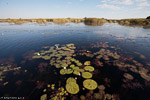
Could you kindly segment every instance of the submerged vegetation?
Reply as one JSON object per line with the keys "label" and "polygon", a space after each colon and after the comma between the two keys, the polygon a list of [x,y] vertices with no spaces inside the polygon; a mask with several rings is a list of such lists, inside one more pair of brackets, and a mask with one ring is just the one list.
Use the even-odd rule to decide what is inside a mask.
{"label": "submerged vegetation", "polygon": [[[50,62],[51,67],[55,67],[59,69],[60,75],[63,75],[64,77],[73,76],[66,79],[65,77],[66,83],[66,85],[62,88],[66,89],[67,93],[71,94],[75,94],[82,93],[79,91],[85,91],[86,89],[90,91],[85,95],[80,95],[80,99],[85,100],[90,100],[89,97],[94,99],[98,99],[100,98],[103,100],[107,99],[109,100],[113,99],[114,100],[118,100],[119,96],[115,94],[113,94],[105,93],[105,89],[110,87],[106,86],[106,87],[102,84],[96,79],[95,81],[95,77],[96,73],[101,73],[101,70],[106,67],[118,67],[120,71],[123,71],[122,76],[123,77],[121,86],[124,88],[141,88],[147,85],[150,80],[150,76],[149,74],[150,70],[143,67],[144,65],[140,63],[132,58],[127,58],[122,55],[118,52],[117,51],[121,49],[113,46],[110,46],[106,43],[98,43],[94,45],[91,45],[91,48],[101,48],[98,51],[93,53],[89,51],[85,50],[85,52],[81,52],[86,55],[81,55],[76,54],[77,50],[74,44],[72,42],[71,44],[67,44],[63,45],[56,44],[56,45],[34,53],[33,59],[41,58],[47,60],[51,61]],[[82,56],[80,55],[85,56],[88,58],[92,58],[94,60],[89,60],[80,62],[76,57],[77,56]],[[141,85],[144,84],[136,81],[140,78],[136,78],[135,80],[134,75],[137,74],[141,76],[140,80],[141,79],[145,80],[145,85]],[[81,77],[83,78],[82,84],[78,84]],[[97,90],[98,88],[99,92],[95,92],[92,90]],[[106,79],[104,80],[109,82],[110,79]],[[60,96],[53,96],[53,98],[56,97],[58,98]],[[77,96],[76,99],[78,98]]]}

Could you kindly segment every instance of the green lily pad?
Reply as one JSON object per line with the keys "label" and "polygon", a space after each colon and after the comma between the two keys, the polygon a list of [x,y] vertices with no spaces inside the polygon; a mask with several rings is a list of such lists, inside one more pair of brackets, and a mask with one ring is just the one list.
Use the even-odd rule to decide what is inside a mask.
{"label": "green lily pad", "polygon": [[74,67],[71,69],[75,70],[79,70],[79,67]]}
{"label": "green lily pad", "polygon": [[90,72],[94,71],[94,67],[90,66],[86,66],[83,68],[87,71],[91,71]]}
{"label": "green lily pad", "polygon": [[70,74],[74,71],[71,69],[61,69],[60,72],[61,75]]}
{"label": "green lily pad", "polygon": [[75,70],[74,70],[73,74],[75,75],[79,75],[81,73],[79,71]]}
{"label": "green lily pad", "polygon": [[79,91],[79,87],[77,83],[75,82],[68,82],[70,83],[66,84],[66,90],[71,94],[77,94]]}
{"label": "green lily pad", "polygon": [[83,86],[88,89],[91,90],[95,90],[97,87],[98,86],[96,81],[95,81],[91,79],[88,79],[83,81]]}
{"label": "green lily pad", "polygon": [[91,64],[91,62],[89,61],[84,62],[84,65],[88,65],[87,66]]}
{"label": "green lily pad", "polygon": [[83,78],[92,78],[92,74],[88,72],[83,72],[82,75]]}
{"label": "green lily pad", "polygon": [[76,81],[73,77],[69,77],[66,82],[68,85],[71,81],[72,82],[76,83]]}
{"label": "green lily pad", "polygon": [[70,68],[74,68],[75,66],[73,63],[71,66],[70,64]]}
{"label": "green lily pad", "polygon": [[68,64],[64,63],[60,66],[64,67],[68,67]]}
{"label": "green lily pad", "polygon": [[47,100],[47,94],[43,94],[40,99],[41,100]]}

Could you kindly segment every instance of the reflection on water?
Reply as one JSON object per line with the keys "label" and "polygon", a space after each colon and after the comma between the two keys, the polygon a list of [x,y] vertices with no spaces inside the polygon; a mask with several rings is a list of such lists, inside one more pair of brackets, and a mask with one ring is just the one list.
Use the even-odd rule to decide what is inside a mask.
{"label": "reflection on water", "polygon": [[[41,95],[43,98],[72,99],[76,100],[80,99],[85,100],[94,100],[98,98],[103,98],[119,100],[119,98],[125,100],[133,100],[133,98],[137,100],[145,100],[150,97],[148,96],[150,83],[149,73],[150,71],[150,29],[146,29],[142,28],[134,27],[121,26],[117,24],[105,24],[101,26],[87,26],[82,23],[79,24],[69,23],[62,25],[50,23],[44,24],[31,23],[27,23],[19,25],[4,23],[0,23],[0,90],[0,96],[19,96],[24,97],[27,99],[39,99]],[[65,86],[66,84],[66,79],[70,77],[75,78],[77,82],[70,84],[76,86],[77,90],[73,91],[66,90]],[[90,78],[95,81],[86,80],[94,83],[87,86],[84,80],[88,77],[90,74]],[[66,68],[61,70],[61,76],[60,73],[60,65]],[[77,68],[71,67],[70,64],[74,64]],[[70,89],[70,85],[68,82],[66,87]],[[94,84],[98,84],[98,88],[94,86],[91,86]],[[69,95],[75,93],[78,92],[78,95]],[[86,61],[90,61],[90,64],[87,63],[85,64]],[[81,73],[85,73],[83,77]],[[93,66],[91,67],[85,67],[87,66]],[[24,90],[24,93],[20,92]],[[140,93],[142,95],[137,95]],[[13,92],[13,88],[15,91]]]}

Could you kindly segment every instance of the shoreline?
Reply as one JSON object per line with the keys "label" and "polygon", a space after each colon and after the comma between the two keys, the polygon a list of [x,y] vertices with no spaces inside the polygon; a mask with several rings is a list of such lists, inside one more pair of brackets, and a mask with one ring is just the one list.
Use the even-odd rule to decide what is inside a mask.
{"label": "shoreline", "polygon": [[52,22],[58,24],[73,23],[83,23],[87,25],[95,26],[99,26],[104,24],[107,23],[117,23],[124,26],[134,26],[141,27],[150,28],[150,19],[138,18],[139,19],[134,18],[136,19],[131,18],[133,19],[114,19],[116,20],[112,19],[96,18],[57,18],[51,19],[51,18],[49,19],[0,19],[0,22],[5,22],[17,24],[21,24],[31,22],[35,22],[40,24],[44,23],[45,24],[49,22]]}

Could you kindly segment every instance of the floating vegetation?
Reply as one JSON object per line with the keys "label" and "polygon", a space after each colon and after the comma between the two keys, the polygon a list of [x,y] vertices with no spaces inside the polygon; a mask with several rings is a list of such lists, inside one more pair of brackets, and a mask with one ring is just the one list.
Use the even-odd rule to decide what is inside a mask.
{"label": "floating vegetation", "polygon": [[105,97],[109,100],[111,100],[112,96],[110,94],[106,94]]}
{"label": "floating vegetation", "polygon": [[67,84],[71,82],[77,83],[76,82],[76,81],[73,77],[69,77],[66,82]]}
{"label": "floating vegetation", "polygon": [[[66,86],[66,90],[71,94],[77,94],[79,91],[79,87],[75,80],[74,80],[71,78],[67,79],[67,80],[66,84],[67,82]],[[72,80],[73,80],[73,81],[72,82]]]}
{"label": "floating vegetation", "polygon": [[124,76],[126,79],[133,80],[135,78],[133,76],[127,73],[125,73]]}
{"label": "floating vegetation", "polygon": [[74,71],[71,69],[61,69],[60,72],[61,75],[70,74]]}
{"label": "floating vegetation", "polygon": [[47,100],[47,94],[43,94],[40,99],[41,100]]}
{"label": "floating vegetation", "polygon": [[94,97],[97,99],[102,99],[103,97],[103,95],[99,93],[94,93]]}
{"label": "floating vegetation", "polygon": [[90,61],[86,61],[85,63],[84,61],[84,65],[88,65],[86,66],[91,65],[91,62]]}
{"label": "floating vegetation", "polygon": [[83,78],[92,78],[92,74],[88,72],[83,72],[82,75]]}
{"label": "floating vegetation", "polygon": [[[92,48],[96,48],[98,49],[96,52],[92,53],[91,51],[87,50],[81,50],[77,51],[75,45],[71,43],[72,44],[61,45],[57,44],[51,47],[45,48],[39,52],[34,53],[33,59],[34,58],[41,58],[46,60],[50,60],[50,67],[54,67],[59,68],[58,71],[59,69],[61,75],[65,75],[72,74],[70,78],[69,77],[66,81],[66,86],[65,86],[68,93],[73,94],[77,94],[79,91],[80,83],[79,85],[77,84],[78,80],[78,77],[83,76],[80,78],[84,78],[83,84],[84,88],[80,87],[84,90],[85,90],[85,88],[89,90],[95,90],[98,86],[99,92],[97,93],[87,93],[85,97],[84,95],[80,96],[80,99],[84,100],[88,100],[88,96],[89,97],[96,99],[100,99],[104,100],[105,99],[109,100],[114,99],[114,95],[107,93],[105,95],[105,87],[109,88],[110,86],[110,79],[106,78],[105,77],[103,81],[106,83],[106,87],[103,85],[98,85],[97,80],[93,80],[92,77],[94,78],[97,73],[99,73],[99,68],[101,72],[101,68],[102,66],[111,67],[109,66],[117,67],[124,72],[123,76],[124,76],[122,87],[126,88],[133,87],[142,87],[141,83],[134,82],[135,81],[133,76],[126,71],[128,70],[137,73],[145,80],[145,83],[150,81],[150,79],[149,70],[143,67],[143,64],[140,63],[132,58],[128,58],[121,55],[119,55],[118,50],[121,48],[117,48],[113,46],[109,46],[108,43],[97,43],[96,45],[92,45]],[[92,58],[93,60],[84,61],[84,59],[81,63],[77,58],[84,55],[86,56],[84,57]],[[58,99],[58,96],[54,95],[52,100],[54,99]],[[74,77],[73,79],[73,74],[78,76]],[[128,83],[132,81],[130,80],[133,80],[133,83]],[[52,89],[52,86],[51,89],[55,91],[55,88]],[[93,75],[94,72],[94,77]]]}
{"label": "floating vegetation", "polygon": [[76,70],[74,70],[73,74],[76,75],[80,75],[80,72]]}
{"label": "floating vegetation", "polygon": [[5,76],[6,73],[12,71],[16,71],[22,68],[20,67],[14,67],[11,65],[5,64],[1,64],[0,67],[0,82],[4,80],[3,79],[7,76]]}
{"label": "floating vegetation", "polygon": [[51,97],[50,100],[65,100],[66,98],[67,95],[68,97],[68,93],[63,87],[59,87],[61,88],[57,88],[59,89],[53,93],[50,97]]}
{"label": "floating vegetation", "polygon": [[91,90],[93,90],[97,88],[97,82],[91,79],[88,79],[83,81],[83,86],[88,89]]}
{"label": "floating vegetation", "polygon": [[83,68],[87,71],[91,71],[90,72],[94,71],[94,67],[90,66],[86,66]]}
{"label": "floating vegetation", "polygon": [[103,85],[99,85],[98,88],[99,90],[104,91],[105,90],[105,86]]}

